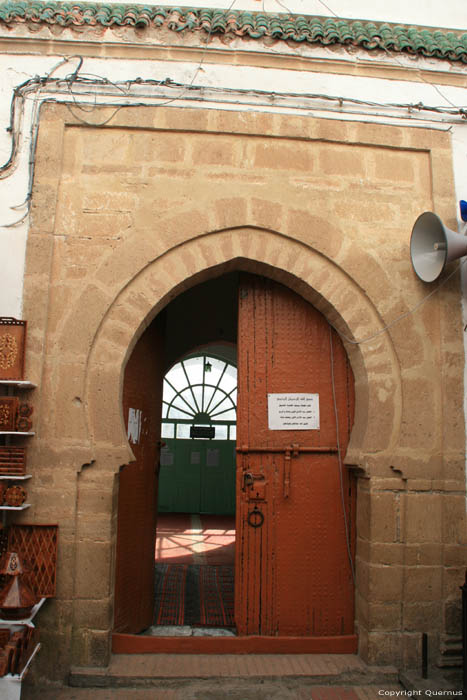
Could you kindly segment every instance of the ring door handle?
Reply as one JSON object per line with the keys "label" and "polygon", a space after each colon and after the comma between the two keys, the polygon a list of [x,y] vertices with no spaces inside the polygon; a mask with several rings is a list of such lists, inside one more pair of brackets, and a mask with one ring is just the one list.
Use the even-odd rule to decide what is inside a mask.
{"label": "ring door handle", "polygon": [[247,520],[249,526],[254,528],[258,528],[262,526],[264,522],[264,515],[262,511],[258,509],[257,505],[255,505],[254,509],[248,513]]}

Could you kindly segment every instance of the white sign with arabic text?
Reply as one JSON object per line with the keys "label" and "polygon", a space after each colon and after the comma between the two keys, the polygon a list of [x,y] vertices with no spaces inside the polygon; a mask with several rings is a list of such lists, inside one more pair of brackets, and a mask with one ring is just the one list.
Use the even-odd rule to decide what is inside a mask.
{"label": "white sign with arabic text", "polygon": [[280,394],[268,394],[268,426],[269,430],[319,430],[320,426],[319,407],[319,394],[305,393],[282,393]]}

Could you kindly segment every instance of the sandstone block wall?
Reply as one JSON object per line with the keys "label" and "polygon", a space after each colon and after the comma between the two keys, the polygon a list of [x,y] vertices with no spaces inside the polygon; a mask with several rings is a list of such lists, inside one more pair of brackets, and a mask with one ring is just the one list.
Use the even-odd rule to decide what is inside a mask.
{"label": "sandstone block wall", "polygon": [[[456,636],[459,594],[465,563],[465,514],[462,326],[459,283],[455,275],[421,309],[375,337],[394,318],[412,309],[427,293],[427,287],[416,279],[409,263],[408,242],[414,220],[423,210],[434,210],[455,229],[450,134],[429,130],[275,114],[199,109],[137,107],[124,109],[104,128],[85,126],[60,104],[43,107],[37,150],[31,227],[26,263],[24,316],[30,324],[26,375],[39,385],[34,395],[37,438],[31,444],[31,510],[26,520],[60,524],[60,553],[57,596],[40,615],[43,650],[40,660],[42,672],[59,678],[70,665],[105,665],[109,657],[113,614],[114,561],[119,467],[131,458],[122,422],[121,387],[124,365],[143,329],[172,298],[200,281],[238,268],[268,275],[289,286],[313,303],[343,335],[351,339],[375,338],[359,344],[345,342],[356,380],[356,417],[346,463],[358,471],[356,623],[362,657],[371,663],[418,666],[421,632],[429,632],[432,658],[437,658]],[[106,108],[94,112],[106,120]]]}

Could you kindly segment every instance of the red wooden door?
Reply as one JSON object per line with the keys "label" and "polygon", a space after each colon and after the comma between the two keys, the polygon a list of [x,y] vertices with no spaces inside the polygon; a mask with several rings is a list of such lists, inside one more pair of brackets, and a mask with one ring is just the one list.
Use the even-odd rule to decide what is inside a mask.
{"label": "red wooden door", "polygon": [[[353,548],[353,481],[339,459],[335,412],[338,416],[340,453],[345,454],[353,418],[353,377],[342,342],[320,313],[295,293],[279,284],[263,278],[245,275],[241,278],[239,292],[237,444],[237,517],[235,607],[238,633],[287,636],[336,637],[353,634],[354,608],[354,588],[349,553]],[[319,406],[319,428],[310,426],[309,401],[316,414],[316,402]]]}
{"label": "red wooden door", "polygon": [[163,373],[163,320],[159,316],[145,332],[136,345],[125,369],[123,396],[123,412],[127,431],[130,415],[131,429],[130,443],[136,460],[122,467],[119,476],[114,629],[121,632],[138,633],[152,624],[154,608],[154,586],[155,564],[154,559],[157,504],[157,475],[158,469]]}

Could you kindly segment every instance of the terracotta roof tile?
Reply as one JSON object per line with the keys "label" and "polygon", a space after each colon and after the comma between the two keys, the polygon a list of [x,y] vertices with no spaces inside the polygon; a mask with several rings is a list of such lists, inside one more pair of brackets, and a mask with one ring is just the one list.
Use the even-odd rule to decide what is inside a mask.
{"label": "terracotta roof tile", "polygon": [[351,45],[369,50],[381,49],[467,63],[467,35],[445,30],[434,30],[415,27],[331,18],[228,10],[186,8],[145,5],[54,2],[43,2],[22,0],[16,1],[8,0],[0,3],[0,22],[12,27],[17,23],[54,24],[65,26],[111,26],[164,27],[175,32],[203,31],[212,35],[221,34],[259,39],[266,37],[293,43]]}

